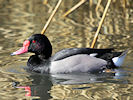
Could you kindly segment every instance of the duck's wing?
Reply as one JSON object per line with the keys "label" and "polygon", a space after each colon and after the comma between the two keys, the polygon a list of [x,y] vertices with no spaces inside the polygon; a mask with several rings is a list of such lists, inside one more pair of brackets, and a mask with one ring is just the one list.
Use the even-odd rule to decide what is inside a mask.
{"label": "duck's wing", "polygon": [[69,49],[64,49],[58,52],[53,56],[51,57],[51,61],[57,61],[71,56],[79,54],[86,54],[92,56],[100,57],[104,54],[106,53],[110,53],[113,49],[112,48],[106,49],[100,49],[86,48],[67,48]]}
{"label": "duck's wing", "polygon": [[54,74],[59,73],[72,73],[87,72],[93,73],[97,72],[96,73],[103,70],[105,67],[106,69],[107,61],[104,60],[99,58],[88,56],[90,55],[84,54],[77,54],[79,55],[74,55],[63,59],[61,60],[56,61],[52,61],[50,67],[50,73]]}

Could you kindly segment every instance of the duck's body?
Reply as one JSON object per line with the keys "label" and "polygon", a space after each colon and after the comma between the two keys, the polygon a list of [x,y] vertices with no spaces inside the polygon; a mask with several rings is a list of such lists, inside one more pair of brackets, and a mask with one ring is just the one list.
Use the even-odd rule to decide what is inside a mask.
{"label": "duck's body", "polygon": [[[99,72],[103,71],[104,69],[111,68],[115,68],[121,65],[126,55],[126,52],[112,52],[113,49],[101,49],[83,48],[74,48],[64,49],[58,52],[53,56],[51,58],[52,51],[52,47],[48,39],[45,35],[37,34],[34,35],[29,38],[29,39],[24,42],[23,48],[13,53],[12,55],[16,55],[21,54],[27,52],[32,52],[36,54],[34,55],[32,55],[29,59],[27,63],[29,70],[41,73],[53,73],[51,74],[58,73],[75,73],[84,72],[88,72],[92,73]],[[119,62],[118,64],[118,60],[120,60]]]}

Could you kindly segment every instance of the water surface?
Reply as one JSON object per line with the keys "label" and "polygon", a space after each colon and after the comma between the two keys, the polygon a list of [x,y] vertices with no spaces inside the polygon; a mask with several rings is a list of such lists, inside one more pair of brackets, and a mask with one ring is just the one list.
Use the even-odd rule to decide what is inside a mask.
{"label": "water surface", "polygon": [[[0,97],[1,100],[9,100],[34,98],[43,100],[52,99],[80,100],[108,99],[123,100],[132,100],[133,96],[133,62],[133,5],[132,0],[127,1],[126,6],[124,6],[122,2],[118,1],[116,2],[112,2],[109,10],[103,25],[100,32],[99,38],[96,45],[96,48],[116,48],[116,50],[124,50],[129,49],[129,52],[123,65],[120,69],[117,69],[115,74],[113,73],[106,73],[94,75],[95,74],[72,74],[44,75],[34,73],[30,73],[24,70],[27,60],[31,54],[30,53],[17,56],[10,56],[10,54],[21,47],[24,40],[30,36],[35,33],[40,33],[42,29],[53,9],[57,1],[48,0],[48,4],[44,5],[42,0],[0,0],[0,43],[1,41],[0,48]],[[53,46],[53,54],[59,50],[64,48],[77,47],[90,47],[93,38],[97,28],[103,12],[106,2],[107,1],[103,1],[99,8],[97,12],[95,10],[97,2],[93,2],[92,5],[88,2],[84,4],[68,16],[69,17],[63,18],[62,16],[67,10],[77,3],[71,0],[64,0],[61,5],[51,24],[46,32],[46,34],[50,40]],[[31,90],[31,96],[25,96],[26,92],[25,89],[12,87],[12,82],[19,82],[18,86],[30,86]]]}

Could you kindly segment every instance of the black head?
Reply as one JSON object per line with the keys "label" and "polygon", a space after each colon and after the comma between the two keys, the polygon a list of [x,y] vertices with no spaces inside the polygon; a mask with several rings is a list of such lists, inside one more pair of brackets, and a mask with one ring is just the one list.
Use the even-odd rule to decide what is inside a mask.
{"label": "black head", "polygon": [[46,59],[50,57],[52,53],[52,47],[50,42],[46,36],[44,35],[39,34],[36,34],[32,35],[29,39],[24,41],[23,46],[22,48],[17,51],[11,54],[14,55],[18,55],[24,53],[29,52],[36,53],[34,54],[39,55],[45,58]]}

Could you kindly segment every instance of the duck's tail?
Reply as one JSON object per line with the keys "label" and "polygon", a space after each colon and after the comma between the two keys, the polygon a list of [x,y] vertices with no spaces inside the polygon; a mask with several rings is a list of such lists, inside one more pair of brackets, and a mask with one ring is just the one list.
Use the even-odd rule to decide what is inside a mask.
{"label": "duck's tail", "polygon": [[112,60],[114,64],[116,67],[120,67],[123,63],[128,51],[127,49],[126,51],[122,52],[120,56],[112,58]]}

